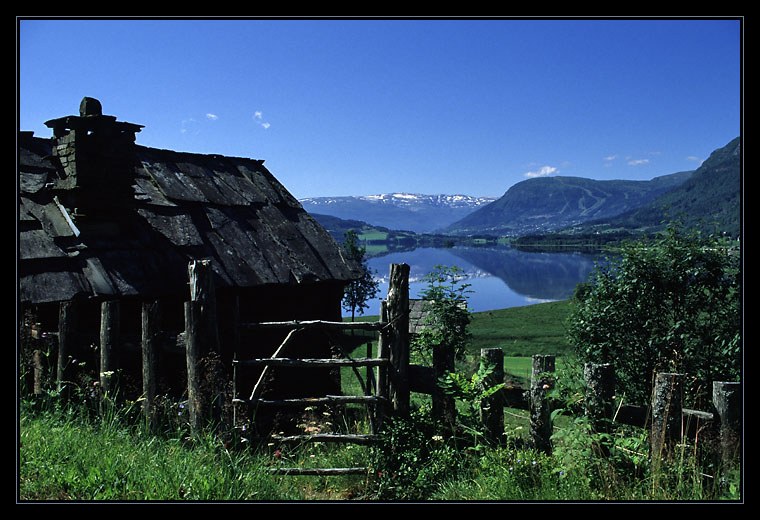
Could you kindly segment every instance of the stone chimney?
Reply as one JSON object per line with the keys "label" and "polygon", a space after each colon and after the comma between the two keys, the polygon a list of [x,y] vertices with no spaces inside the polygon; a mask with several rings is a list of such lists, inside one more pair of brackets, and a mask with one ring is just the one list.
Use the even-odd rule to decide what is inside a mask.
{"label": "stone chimney", "polygon": [[66,206],[98,210],[123,207],[133,202],[134,198],[135,155],[134,150],[135,135],[143,126],[124,122],[118,122],[114,116],[103,115],[101,103],[97,99],[86,97],[80,103],[79,116],[68,116],[47,121],[46,126],[53,129],[53,155],[58,158],[62,167],[62,173],[54,188]]}

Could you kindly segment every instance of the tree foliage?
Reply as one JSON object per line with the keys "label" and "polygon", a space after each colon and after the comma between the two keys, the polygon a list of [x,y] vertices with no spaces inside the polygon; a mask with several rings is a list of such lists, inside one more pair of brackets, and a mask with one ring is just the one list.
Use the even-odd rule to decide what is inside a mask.
{"label": "tree foliage", "polygon": [[346,311],[351,311],[353,321],[357,311],[362,315],[364,310],[368,308],[368,300],[375,297],[379,291],[379,283],[375,278],[366,261],[366,248],[358,245],[358,234],[353,230],[349,230],[344,234],[343,249],[349,258],[356,262],[361,267],[361,276],[347,285],[344,290],[343,307]]}
{"label": "tree foliage", "polygon": [[619,393],[626,392],[628,399],[643,403],[649,399],[655,371],[685,373],[689,382],[686,396],[695,399],[709,395],[714,380],[734,381],[740,376],[740,322],[741,276],[739,257],[716,237],[705,237],[695,232],[685,232],[678,223],[669,226],[665,233],[654,239],[625,243],[617,257],[597,266],[587,282],[576,289],[574,308],[568,321],[568,336],[583,362],[610,363],[615,367]]}
{"label": "tree foliage", "polygon": [[424,280],[427,284],[427,288],[420,292],[420,298],[428,302],[430,312],[425,319],[425,327],[412,342],[412,347],[424,355],[435,346],[440,346],[452,348],[457,358],[463,357],[471,335],[468,329],[471,318],[467,305],[467,294],[471,292],[469,288],[471,284],[461,283],[464,278],[462,269],[457,266],[450,266],[436,265],[433,271],[424,276]]}

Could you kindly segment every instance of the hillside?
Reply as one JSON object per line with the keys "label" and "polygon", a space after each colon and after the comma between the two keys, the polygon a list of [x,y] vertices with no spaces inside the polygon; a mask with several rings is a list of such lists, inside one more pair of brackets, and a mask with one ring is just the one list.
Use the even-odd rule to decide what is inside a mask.
{"label": "hillside", "polygon": [[346,220],[362,221],[378,227],[422,233],[433,232],[458,220],[475,210],[493,201],[497,197],[476,197],[464,195],[432,195],[396,193],[378,195],[306,198],[299,201],[307,212],[336,217]]}
{"label": "hillside", "polygon": [[734,237],[739,236],[741,229],[741,204],[742,170],[741,137],[737,137],[725,146],[714,151],[687,181],[643,207],[632,210],[589,227],[589,231],[612,229],[626,229],[653,230],[661,228],[664,220],[679,216],[687,227],[710,232],[720,231]]}
{"label": "hillside", "polygon": [[461,220],[447,227],[445,231],[454,234],[470,234],[481,233],[517,236],[530,233],[551,231],[595,220],[609,218],[646,205],[665,193],[686,181],[694,172],[687,171],[658,177],[649,181],[617,180],[602,181],[576,177],[547,177],[531,179],[515,184],[498,200],[473,212]]}

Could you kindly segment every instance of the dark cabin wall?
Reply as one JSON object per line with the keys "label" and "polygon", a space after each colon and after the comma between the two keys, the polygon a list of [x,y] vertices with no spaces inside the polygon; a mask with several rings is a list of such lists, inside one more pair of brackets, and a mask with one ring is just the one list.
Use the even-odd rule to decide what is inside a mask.
{"label": "dark cabin wall", "polygon": [[[341,321],[342,282],[321,282],[310,284],[276,285],[255,287],[242,290],[218,289],[217,294],[217,316],[222,360],[226,371],[226,377],[231,381],[235,339],[233,323],[235,302],[238,298],[241,323],[271,321],[314,320]],[[186,392],[186,366],[181,334],[184,329],[184,302],[188,297],[160,297],[161,304],[163,337],[157,359],[158,393],[179,397]],[[143,298],[123,296],[120,300],[120,341],[119,362],[123,375],[120,382],[127,398],[136,399],[141,393],[141,310]],[[78,367],[74,373],[75,382],[83,387],[97,380],[99,361],[100,299],[77,300],[77,342],[70,354]],[[311,396],[340,393],[339,375],[328,369],[271,369],[272,380],[266,388],[265,395],[283,397]],[[259,331],[242,333],[240,339],[241,347],[236,356],[240,359],[270,357],[286,336],[288,331]],[[304,331],[298,333],[281,356],[288,357],[330,358],[333,353],[326,335],[318,331]],[[59,303],[23,306],[33,323],[40,323],[40,329],[48,333],[57,331]],[[260,374],[260,369],[247,369],[243,378],[241,392],[249,395]],[[56,336],[47,336],[46,349],[53,349],[51,369],[55,364]],[[24,351],[44,347],[39,340],[32,345],[24,345]],[[24,358],[31,358],[27,351]]]}

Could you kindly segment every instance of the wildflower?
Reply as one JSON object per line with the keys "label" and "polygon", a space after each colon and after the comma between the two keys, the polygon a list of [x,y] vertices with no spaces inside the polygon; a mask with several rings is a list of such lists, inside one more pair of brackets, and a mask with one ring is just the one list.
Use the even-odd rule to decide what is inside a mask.
{"label": "wildflower", "polygon": [[545,384],[541,387],[545,390],[550,388],[551,387],[547,384]]}
{"label": "wildflower", "polygon": [[275,458],[279,458],[281,455],[281,451],[282,450],[279,449],[275,450],[274,455]]}
{"label": "wildflower", "polygon": [[433,441],[442,441],[443,439],[444,438],[440,435],[434,435],[432,438]]}

